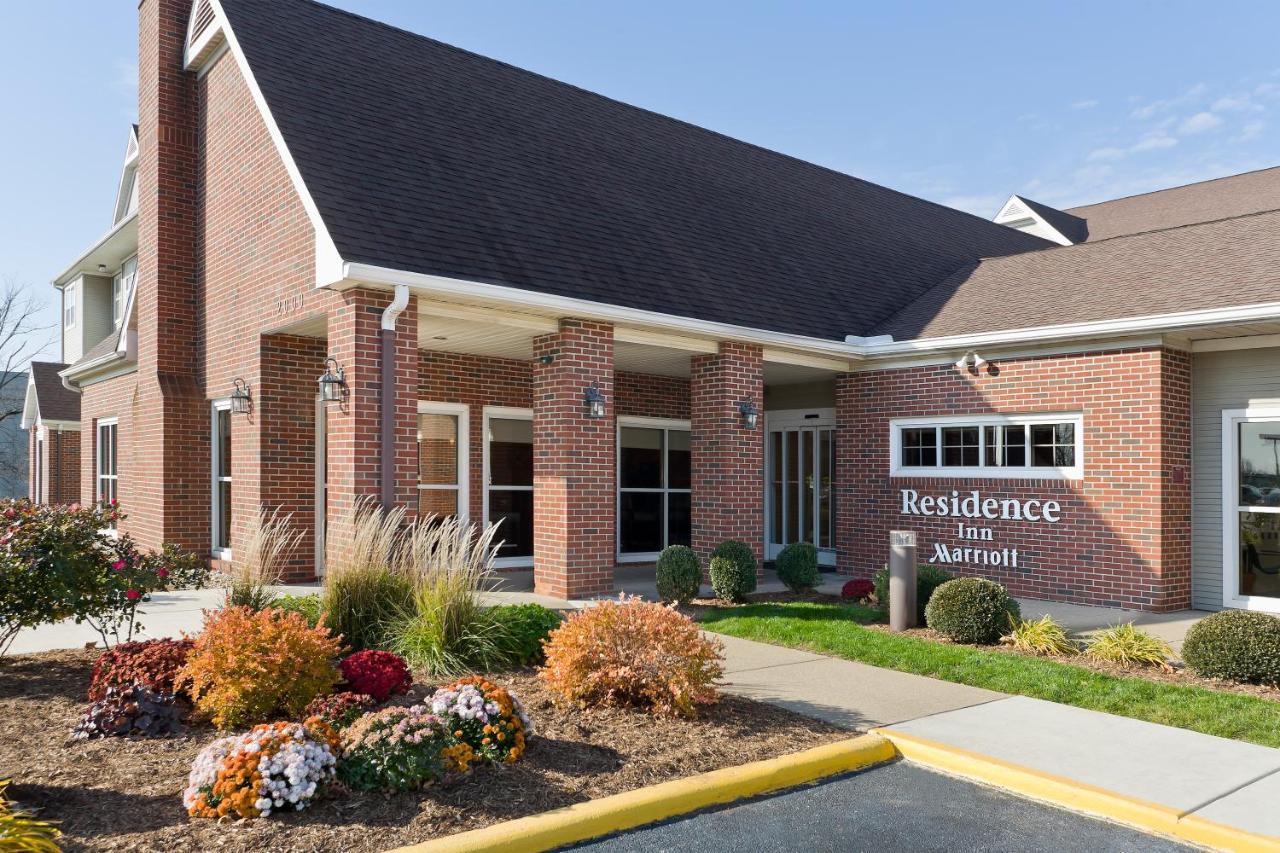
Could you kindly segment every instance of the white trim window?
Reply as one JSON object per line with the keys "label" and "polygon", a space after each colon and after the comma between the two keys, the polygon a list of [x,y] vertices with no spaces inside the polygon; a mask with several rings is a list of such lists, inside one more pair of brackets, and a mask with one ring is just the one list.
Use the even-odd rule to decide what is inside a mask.
{"label": "white trim window", "polygon": [[618,419],[617,460],[618,503],[617,508],[617,548],[620,561],[652,561],[668,545],[689,545],[691,537],[691,479],[690,424],[686,421],[622,416]]}
{"label": "white trim window", "polygon": [[467,405],[419,401],[418,409],[417,438],[418,466],[418,511],[420,516],[460,517],[464,519],[468,516],[469,412]]}
{"label": "white trim window", "polygon": [[1223,606],[1280,613],[1280,408],[1256,407],[1248,409],[1224,410],[1222,423],[1223,537]]}
{"label": "white trim window", "polygon": [[112,314],[114,327],[118,329],[124,319],[124,314],[128,299],[136,281],[137,265],[137,257],[135,256],[124,262],[121,269],[113,278],[112,289]]}
{"label": "white trim window", "polygon": [[219,400],[212,403],[211,420],[211,552],[216,559],[231,560],[232,455],[231,414],[229,400]]}
{"label": "white trim window", "polygon": [[1083,418],[1080,413],[1062,414],[955,416],[893,420],[890,424],[890,473],[896,477],[926,476],[931,477],[1077,479],[1082,478],[1084,461]]}
{"label": "white trim window", "polygon": [[71,329],[75,327],[76,323],[77,291],[77,285],[73,283],[67,285],[63,291],[64,328]]}
{"label": "white trim window", "polygon": [[96,434],[96,498],[99,503],[106,505],[114,504],[118,499],[118,420],[115,418],[97,419]]}
{"label": "white trim window", "polygon": [[44,485],[45,457],[44,453],[45,443],[45,434],[42,426],[36,426],[36,432],[35,471],[33,491],[33,503],[44,504]]}
{"label": "white trim window", "polygon": [[485,407],[483,414],[483,473],[484,479],[483,510],[486,523],[498,524],[497,539],[501,541],[495,561],[497,567],[519,567],[532,565],[534,549],[533,420],[532,410],[501,407]]}

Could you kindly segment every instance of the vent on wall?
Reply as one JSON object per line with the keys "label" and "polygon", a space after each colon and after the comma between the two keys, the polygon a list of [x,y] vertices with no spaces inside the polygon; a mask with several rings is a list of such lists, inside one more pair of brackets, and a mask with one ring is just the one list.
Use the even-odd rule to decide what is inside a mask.
{"label": "vent on wall", "polygon": [[999,218],[1003,219],[1005,218],[1025,216],[1028,214],[1027,209],[1020,204],[1015,199],[1011,199],[1000,214]]}
{"label": "vent on wall", "polygon": [[200,0],[200,1],[194,13],[190,36],[190,41],[195,41],[209,26],[214,21],[215,13],[213,8],[209,0]]}

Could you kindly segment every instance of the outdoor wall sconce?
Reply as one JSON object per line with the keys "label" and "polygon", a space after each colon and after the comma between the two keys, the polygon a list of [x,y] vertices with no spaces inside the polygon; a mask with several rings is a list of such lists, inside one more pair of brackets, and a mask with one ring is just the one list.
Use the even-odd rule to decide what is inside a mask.
{"label": "outdoor wall sconce", "polygon": [[962,372],[970,371],[976,373],[980,371],[990,363],[974,351],[970,351],[962,356],[955,364],[956,369]]}
{"label": "outdoor wall sconce", "polygon": [[229,411],[236,414],[245,414],[249,413],[251,406],[250,386],[241,378],[236,378],[233,383],[233,390],[229,398]]}
{"label": "outdoor wall sconce", "polygon": [[325,372],[318,380],[320,398],[324,403],[341,402],[345,385],[343,368],[341,368],[333,357],[327,357],[325,361]]}
{"label": "outdoor wall sconce", "polygon": [[584,400],[587,410],[587,417],[594,419],[605,418],[605,398],[600,390],[598,382],[594,382],[584,391]]}
{"label": "outdoor wall sconce", "polygon": [[739,410],[745,427],[749,430],[755,430],[758,424],[759,418],[759,411],[753,403],[748,401],[739,404]]}

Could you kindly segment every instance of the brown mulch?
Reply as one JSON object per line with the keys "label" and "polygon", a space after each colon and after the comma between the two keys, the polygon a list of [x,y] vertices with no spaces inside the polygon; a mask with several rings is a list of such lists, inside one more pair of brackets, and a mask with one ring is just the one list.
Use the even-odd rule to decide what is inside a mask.
{"label": "brown mulch", "polygon": [[380,851],[698,773],[789,753],[849,736],[848,731],[759,702],[727,694],[697,720],[656,719],[631,710],[574,711],[555,708],[546,689],[530,670],[493,678],[519,695],[537,730],[524,758],[515,765],[480,769],[454,785],[395,795],[336,791],[302,812],[252,821],[222,822],[188,819],[180,800],[191,762],[202,747],[219,735],[205,726],[178,738],[70,740],[68,736],[83,709],[94,652],[75,650],[0,658],[0,776],[14,776],[13,798],[40,811],[42,817],[61,821],[64,850],[144,851],[202,849],[237,851]]}
{"label": "brown mulch", "polygon": [[[994,651],[1026,657],[1035,657],[1119,677],[1134,677],[1160,683],[1202,687],[1207,689],[1280,701],[1280,686],[1258,685],[1201,677],[1186,669],[1180,661],[1174,661],[1172,672],[1153,667],[1129,666],[1094,659],[1083,655],[1065,656],[1037,656],[1002,643],[994,645],[973,647],[986,651]],[[899,633],[905,636],[946,644],[954,644],[952,640],[929,628],[913,628]],[[863,626],[867,629],[888,632],[889,628],[884,624],[868,624]]]}

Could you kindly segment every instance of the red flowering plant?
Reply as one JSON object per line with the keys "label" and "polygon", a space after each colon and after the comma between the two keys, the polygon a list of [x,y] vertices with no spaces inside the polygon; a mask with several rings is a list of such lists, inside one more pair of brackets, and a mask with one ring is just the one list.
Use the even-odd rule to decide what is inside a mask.
{"label": "red flowering plant", "polygon": [[378,703],[384,702],[393,694],[405,694],[412,685],[412,676],[405,660],[394,653],[378,650],[363,650],[344,658],[338,666],[351,692],[369,695]]}
{"label": "red flowering plant", "polygon": [[874,585],[872,581],[868,579],[853,579],[848,581],[842,586],[841,593],[842,600],[851,601],[861,601],[871,596],[874,591]]}

